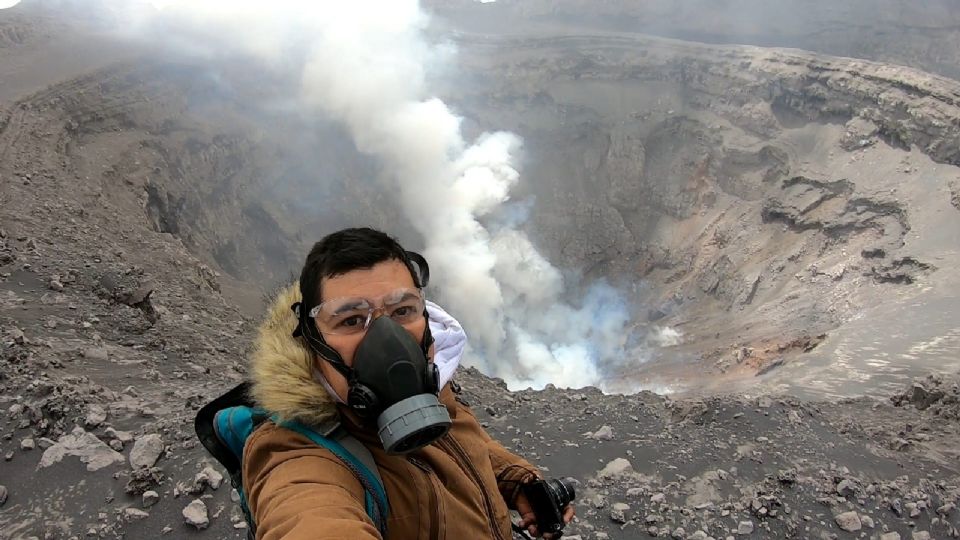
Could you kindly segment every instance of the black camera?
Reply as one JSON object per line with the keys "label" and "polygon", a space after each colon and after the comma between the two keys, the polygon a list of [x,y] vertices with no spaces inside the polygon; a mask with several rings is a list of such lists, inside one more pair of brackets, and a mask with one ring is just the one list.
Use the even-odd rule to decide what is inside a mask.
{"label": "black camera", "polygon": [[563,511],[575,497],[575,489],[570,481],[563,479],[551,479],[549,480],[537,480],[521,486],[523,492],[531,506],[536,517],[538,531],[541,535],[545,533],[552,533],[555,538],[561,536],[565,524],[563,518]]}

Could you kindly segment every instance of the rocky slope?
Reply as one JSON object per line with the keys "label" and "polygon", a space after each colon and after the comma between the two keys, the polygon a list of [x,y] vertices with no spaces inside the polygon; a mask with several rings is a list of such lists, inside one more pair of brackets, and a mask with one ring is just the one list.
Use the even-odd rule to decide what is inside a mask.
{"label": "rocky slope", "polygon": [[675,401],[649,393],[627,396],[605,396],[592,389],[579,393],[550,389],[509,394],[474,372],[463,373],[467,397],[483,409],[487,427],[514,450],[530,456],[553,475],[573,475],[577,481],[579,519],[568,531],[583,538],[635,538],[664,537],[682,539],[731,538],[949,538],[958,535],[954,504],[957,496],[956,448],[958,401],[957,378],[925,380],[885,401],[859,399],[833,403],[802,403],[793,399],[717,397]]}
{"label": "rocky slope", "polygon": [[[946,538],[958,536],[958,376],[909,381],[913,374],[956,370],[958,356],[956,231],[960,230],[960,93],[957,82],[911,69],[785,50],[709,46],[631,35],[563,32],[525,38],[460,33],[460,83],[443,89],[465,116],[468,130],[512,128],[526,140],[525,180],[515,200],[530,205],[530,231],[554,261],[588,279],[607,277],[635,302],[639,334],[667,325],[683,334],[677,345],[640,348],[611,372],[632,389],[639,384],[697,388],[706,396],[604,395],[594,389],[511,392],[469,368],[458,375],[465,396],[494,436],[554,474],[577,479],[579,518],[569,532],[582,538],[772,538]],[[316,232],[355,222],[405,231],[386,195],[365,181],[377,167],[355,152],[336,127],[284,113],[283,81],[205,66],[187,60],[146,58],[144,50],[101,47],[105,37],[29,7],[0,16],[0,422],[0,538],[243,538],[240,514],[223,480],[193,438],[191,421],[198,406],[242,379],[262,295],[287,278]],[[343,179],[318,185],[316,176]]]}
{"label": "rocky slope", "polygon": [[[243,537],[238,510],[220,476],[193,438],[190,419],[201,403],[243,378],[245,349],[253,329],[250,321],[221,299],[213,276],[169,234],[154,232],[145,218],[118,227],[97,202],[85,206],[82,235],[65,235],[75,224],[66,216],[54,232],[35,225],[50,214],[71,216],[71,207],[43,178],[6,183],[5,195],[16,185],[21,218],[16,222],[7,215],[3,223],[4,278],[0,283],[2,437],[0,441],[0,538],[137,537]],[[596,389],[512,393],[473,370],[463,369],[458,377],[464,394],[493,435],[552,474],[576,478],[580,519],[569,528],[573,537],[601,538],[814,537],[866,535],[876,538],[956,537],[960,525],[956,439],[960,436],[957,378],[923,380],[886,400],[860,399],[826,403],[804,403],[788,398],[720,397],[674,400],[648,393],[631,396],[602,395]],[[131,262],[149,257],[153,264],[143,268]]]}

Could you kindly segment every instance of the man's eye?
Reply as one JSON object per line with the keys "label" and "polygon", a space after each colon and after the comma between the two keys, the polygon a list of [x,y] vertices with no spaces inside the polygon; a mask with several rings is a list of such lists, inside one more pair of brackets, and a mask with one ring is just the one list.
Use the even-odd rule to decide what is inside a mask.
{"label": "man's eye", "polygon": [[400,318],[408,317],[414,314],[414,308],[411,306],[402,306],[392,311],[391,317],[395,317]]}
{"label": "man's eye", "polygon": [[343,320],[337,325],[338,327],[351,328],[359,326],[363,326],[364,318],[358,315],[347,318]]}

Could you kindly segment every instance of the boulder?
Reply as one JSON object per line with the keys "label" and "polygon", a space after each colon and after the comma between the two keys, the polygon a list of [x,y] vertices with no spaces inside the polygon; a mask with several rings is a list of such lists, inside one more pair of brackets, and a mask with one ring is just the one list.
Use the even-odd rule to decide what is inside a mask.
{"label": "boulder", "polygon": [[135,469],[152,467],[157,461],[162,453],[164,448],[162,440],[158,434],[148,434],[136,440],[130,453],[129,459],[131,466]]}
{"label": "boulder", "polygon": [[845,531],[852,532],[859,531],[862,527],[862,523],[858,514],[854,511],[848,511],[835,516],[835,520],[838,526]]}
{"label": "boulder", "polygon": [[607,464],[598,474],[602,478],[609,478],[627,475],[633,472],[632,464],[627,459],[621,458],[616,458]]}
{"label": "boulder", "polygon": [[124,459],[123,455],[113,450],[94,435],[76,426],[72,432],[61,437],[56,443],[45,450],[37,467],[44,468],[59,462],[65,457],[70,456],[79,457],[82,463],[86,464],[87,470],[92,472],[116,463],[122,463]]}
{"label": "boulder", "polygon": [[207,508],[203,501],[199,499],[195,499],[182,510],[182,514],[186,524],[190,525],[198,529],[204,529],[208,527],[210,523]]}

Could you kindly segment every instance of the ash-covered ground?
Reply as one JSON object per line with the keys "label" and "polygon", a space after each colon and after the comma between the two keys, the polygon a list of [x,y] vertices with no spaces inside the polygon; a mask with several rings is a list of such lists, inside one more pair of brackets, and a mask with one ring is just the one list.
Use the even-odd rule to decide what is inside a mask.
{"label": "ash-covered ground", "polygon": [[[464,367],[455,379],[491,434],[553,475],[576,479],[578,518],[567,530],[573,538],[952,538],[960,525],[960,384],[956,309],[960,82],[906,68],[770,48],[713,46],[596,31],[577,35],[566,21],[561,32],[540,27],[536,36],[461,34],[463,68],[474,77],[450,93],[476,127],[513,128],[529,142],[529,195],[537,197],[533,236],[553,258],[595,277],[622,276],[643,285],[633,298],[645,308],[637,325],[678,327],[688,341],[660,350],[657,360],[618,374],[630,383],[662,381],[692,391],[678,395],[606,395],[595,389],[509,392],[502,383]],[[76,14],[44,1],[0,12],[0,456],[0,538],[243,538],[242,519],[228,483],[194,438],[192,420],[198,407],[242,380],[263,297],[288,278],[316,232],[347,224],[395,225],[386,195],[359,181],[309,190],[313,176],[361,177],[377,172],[336,138],[336,127],[306,133],[295,123],[272,133],[240,111],[244,96],[211,100],[216,82],[194,63],[146,58],[137,47],[116,47],[94,22],[66,21]],[[321,195],[334,204],[319,216],[298,223],[297,195],[310,202]],[[297,163],[296,142],[310,148],[319,140],[309,163]],[[922,50],[911,29],[900,37],[913,56]],[[276,90],[264,83],[247,89],[254,96]]]}

